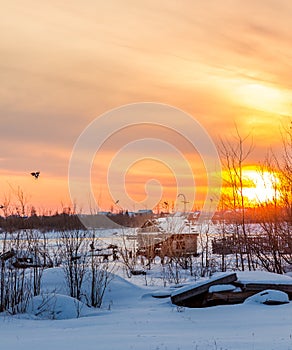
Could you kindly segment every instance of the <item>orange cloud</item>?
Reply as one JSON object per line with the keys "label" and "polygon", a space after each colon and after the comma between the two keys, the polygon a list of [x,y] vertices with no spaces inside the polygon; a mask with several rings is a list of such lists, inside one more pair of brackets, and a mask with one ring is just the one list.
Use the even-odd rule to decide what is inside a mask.
{"label": "orange cloud", "polygon": [[[291,113],[291,61],[292,49],[290,41],[292,5],[289,0],[269,0],[264,4],[250,0],[205,3],[201,1],[158,1],[89,2],[86,6],[79,0],[69,3],[65,1],[36,2],[28,0],[24,3],[13,1],[2,4],[0,18],[1,39],[0,72],[1,76],[0,97],[0,159],[0,178],[5,182],[7,176],[17,176],[16,182],[25,187],[41,204],[54,203],[57,207],[61,196],[65,202],[69,197],[67,186],[67,172],[71,151],[78,136],[94,118],[110,109],[129,103],[145,101],[161,102],[178,107],[194,116],[207,130],[214,139],[231,134],[235,123],[243,133],[253,133],[256,150],[251,159],[255,163],[264,156],[267,147],[279,148],[281,141],[279,129]],[[41,190],[31,186],[25,174],[38,167],[47,177],[48,182]],[[106,160],[118,151],[124,140],[121,135],[104,146],[102,160]],[[107,207],[111,200],[103,189],[104,202]],[[144,129],[138,133],[149,136],[153,130]],[[192,154],[185,144],[182,153]],[[173,142],[173,135],[166,134],[166,140]],[[165,176],[163,180],[167,184],[172,181]],[[106,182],[95,184],[102,189]],[[154,131],[154,136],[160,137],[159,131]],[[136,174],[140,183],[140,175]]]}

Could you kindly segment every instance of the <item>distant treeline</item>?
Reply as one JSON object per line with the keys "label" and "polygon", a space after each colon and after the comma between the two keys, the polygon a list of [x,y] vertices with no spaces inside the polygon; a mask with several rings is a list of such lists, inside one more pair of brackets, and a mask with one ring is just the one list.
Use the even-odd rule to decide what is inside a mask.
{"label": "distant treeline", "polygon": [[[60,213],[55,215],[47,216],[43,215],[43,216],[34,215],[26,217],[16,215],[12,215],[5,218],[0,216],[0,229],[3,231],[12,232],[23,229],[37,229],[44,232],[47,231],[82,230],[86,229],[82,222],[77,214]],[[129,216],[127,212],[125,213],[111,214],[106,215],[110,218],[109,222],[113,222],[113,228],[118,226],[114,224],[116,224],[128,227],[139,227],[151,216],[145,214],[143,215]],[[90,216],[90,215],[86,217],[94,219],[94,215]]]}
{"label": "distant treeline", "polygon": [[217,211],[214,215],[212,219],[213,223],[225,222],[231,224],[242,223],[242,216],[244,211],[244,220],[246,224],[256,224],[267,223],[276,218],[280,222],[292,222],[292,208],[282,207],[279,206],[275,208],[274,204],[268,204],[263,206],[248,208],[231,210],[227,210]]}

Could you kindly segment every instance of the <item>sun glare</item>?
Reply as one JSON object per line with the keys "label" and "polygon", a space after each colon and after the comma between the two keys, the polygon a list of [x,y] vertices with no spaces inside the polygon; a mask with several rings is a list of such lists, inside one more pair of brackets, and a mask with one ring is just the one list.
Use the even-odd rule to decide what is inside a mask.
{"label": "sun glare", "polygon": [[243,179],[245,185],[243,189],[243,195],[247,198],[248,202],[254,204],[258,203],[269,202],[273,200],[277,195],[277,184],[280,182],[277,176],[267,171],[260,172],[255,170],[243,170]]}
{"label": "sun glare", "polygon": [[265,111],[283,113],[287,113],[287,98],[286,94],[282,91],[276,88],[259,84],[248,83],[250,84],[244,84],[238,87],[236,90],[237,99],[243,104],[247,106]]}

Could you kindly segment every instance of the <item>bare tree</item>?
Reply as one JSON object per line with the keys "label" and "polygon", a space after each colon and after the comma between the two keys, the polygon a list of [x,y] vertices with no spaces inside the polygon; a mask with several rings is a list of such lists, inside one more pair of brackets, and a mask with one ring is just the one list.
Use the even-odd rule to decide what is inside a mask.
{"label": "bare tree", "polygon": [[81,299],[81,294],[82,286],[85,274],[86,273],[87,261],[86,253],[88,249],[88,242],[86,239],[86,231],[76,230],[63,230],[58,243],[59,247],[59,251],[62,256],[62,265],[65,273],[66,279],[69,289],[70,296],[75,298],[79,300]]}
{"label": "bare tree", "polygon": [[236,126],[236,136],[234,142],[221,140],[221,143],[219,149],[224,169],[226,175],[224,179],[226,188],[228,188],[230,201],[229,202],[230,207],[234,212],[235,221],[234,222],[234,233],[238,238],[243,237],[243,245],[241,250],[239,251],[241,264],[241,269],[245,270],[244,255],[246,255],[247,259],[248,269],[251,270],[253,266],[250,249],[248,243],[248,235],[245,212],[246,206],[246,199],[244,195],[244,180],[243,171],[245,163],[253,149],[253,142],[249,135],[242,137]]}
{"label": "bare tree", "polygon": [[[125,268],[126,274],[128,278],[131,278],[133,274],[134,274],[136,270],[137,264],[136,240],[135,233],[133,235],[133,240],[128,240],[124,231],[122,234],[122,242],[120,246],[119,247],[119,256]],[[150,268],[151,264],[151,259],[149,259],[149,263],[148,267]]]}
{"label": "bare tree", "polygon": [[95,233],[93,232],[92,238],[90,246],[89,259],[90,260],[89,269],[87,276],[89,280],[91,286],[90,291],[90,295],[89,299],[86,294],[87,304],[94,307],[101,307],[105,291],[113,276],[112,272],[114,268],[114,264],[110,265],[109,260],[109,253],[107,256],[106,252],[110,253],[108,248],[108,250],[97,247],[98,241],[95,236]]}
{"label": "bare tree", "polygon": [[28,301],[32,297],[33,276],[28,273],[32,264],[29,257],[27,240],[25,238],[25,234],[22,230],[9,233],[10,236],[5,245],[7,249],[0,255],[1,263],[1,303],[0,307],[2,311],[7,310],[13,313],[24,311]]}
{"label": "bare tree", "polygon": [[14,188],[11,184],[10,187],[16,199],[16,207],[15,205],[16,212],[18,215],[23,217],[26,216],[27,212],[27,207],[29,200],[29,195],[25,193],[23,189],[19,186],[16,188]]}

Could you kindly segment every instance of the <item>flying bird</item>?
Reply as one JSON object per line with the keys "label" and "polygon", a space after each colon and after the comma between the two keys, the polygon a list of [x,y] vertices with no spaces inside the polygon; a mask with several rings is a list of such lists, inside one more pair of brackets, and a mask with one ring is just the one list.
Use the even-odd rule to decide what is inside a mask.
{"label": "flying bird", "polygon": [[31,172],[31,175],[35,177],[35,179],[39,179],[38,178],[40,174],[40,172],[38,171],[36,172]]}

